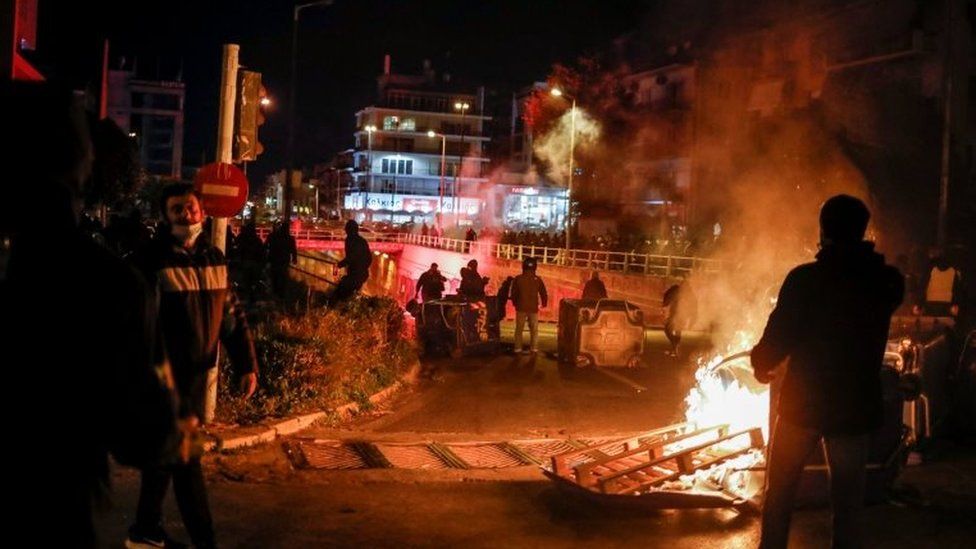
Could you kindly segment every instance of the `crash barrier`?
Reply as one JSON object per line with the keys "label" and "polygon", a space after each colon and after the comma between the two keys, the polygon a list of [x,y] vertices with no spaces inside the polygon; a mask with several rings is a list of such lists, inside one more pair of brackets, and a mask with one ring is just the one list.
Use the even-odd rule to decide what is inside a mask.
{"label": "crash barrier", "polygon": [[459,296],[448,296],[444,298],[420,304],[414,299],[407,304],[407,312],[416,319],[416,331],[418,340],[422,343],[426,354],[445,354],[455,358],[477,354],[492,354],[500,351],[500,322],[504,316],[504,309],[499,308],[496,296],[486,296],[484,301],[469,301]]}
{"label": "crash barrier", "polygon": [[578,366],[637,366],[643,353],[644,343],[644,318],[641,309],[626,301],[606,299],[596,300],[562,299],[559,304],[559,322],[557,339],[558,357],[561,362],[574,363]]}
{"label": "crash barrier", "polygon": [[[692,272],[715,273],[722,269],[722,261],[690,256],[636,253],[599,250],[571,249],[521,244],[506,244],[488,241],[469,241],[410,233],[378,233],[363,231],[361,235],[368,241],[396,244],[410,244],[464,254],[518,261],[532,257],[538,264],[596,270],[673,277],[686,277]],[[291,232],[298,241],[328,240],[339,241],[346,237],[342,230],[304,229]],[[266,228],[258,228],[258,234],[263,240],[270,231]]]}

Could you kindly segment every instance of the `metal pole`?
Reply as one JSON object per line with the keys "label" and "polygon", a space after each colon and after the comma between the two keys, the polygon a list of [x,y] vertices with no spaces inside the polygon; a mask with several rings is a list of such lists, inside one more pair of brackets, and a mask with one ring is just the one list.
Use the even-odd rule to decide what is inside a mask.
{"label": "metal pole", "polygon": [[464,123],[465,114],[467,109],[462,104],[461,111],[461,126],[459,158],[458,166],[456,171],[452,202],[455,219],[455,226],[459,227],[460,216],[459,207],[459,189],[461,172],[463,171],[464,147],[464,141],[466,130],[466,126]]}
{"label": "metal pole", "polygon": [[[233,128],[239,53],[239,46],[235,44],[224,44],[223,53],[222,75],[216,158],[219,163],[232,163]],[[208,423],[212,422],[215,416],[219,362],[219,346],[218,348],[218,359],[207,373],[207,386],[203,422]],[[227,218],[213,218],[211,240],[214,246],[224,252],[226,251],[226,238]]]}
{"label": "metal pole", "polygon": [[576,115],[576,101],[574,97],[572,101],[571,112],[571,126],[569,156],[569,170],[567,192],[566,232],[565,246],[567,250],[571,249],[571,233],[572,211],[572,197],[574,158]]}
{"label": "metal pole", "polygon": [[444,198],[444,180],[446,165],[446,135],[441,134],[442,148],[441,152],[440,173],[440,182],[439,186],[440,194],[439,208],[438,212],[442,214]]}
{"label": "metal pole", "polygon": [[368,136],[367,175],[367,187],[364,199],[363,208],[364,221],[368,221],[368,199],[369,191],[371,190],[373,181],[372,178],[373,167],[372,158],[372,137],[373,131],[367,131]]}
{"label": "metal pole", "polygon": [[283,192],[283,215],[286,223],[290,224],[293,195],[292,185],[293,175],[295,168],[295,141],[296,93],[297,51],[298,44],[297,33],[300,10],[302,6],[295,6],[293,10],[292,40],[290,62],[290,76],[288,111],[288,128],[286,158],[287,162]]}
{"label": "metal pole", "polygon": [[953,64],[952,52],[953,0],[946,0],[945,54],[943,59],[944,79],[944,104],[942,138],[941,171],[937,232],[937,245],[944,251],[946,245],[947,235],[948,200],[950,182],[951,152],[952,97],[953,89]]}

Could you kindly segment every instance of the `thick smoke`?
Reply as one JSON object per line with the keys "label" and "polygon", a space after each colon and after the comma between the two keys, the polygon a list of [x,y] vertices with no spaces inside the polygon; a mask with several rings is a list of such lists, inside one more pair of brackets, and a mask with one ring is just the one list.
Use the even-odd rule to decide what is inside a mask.
{"label": "thick smoke", "polygon": [[[572,120],[572,111],[567,109],[544,135],[534,143],[534,154],[549,166],[548,175],[553,180],[564,184],[568,183],[569,156],[570,152]],[[581,108],[576,108],[575,127],[576,132],[574,154],[583,154],[590,150],[599,140],[601,133],[601,124]]]}

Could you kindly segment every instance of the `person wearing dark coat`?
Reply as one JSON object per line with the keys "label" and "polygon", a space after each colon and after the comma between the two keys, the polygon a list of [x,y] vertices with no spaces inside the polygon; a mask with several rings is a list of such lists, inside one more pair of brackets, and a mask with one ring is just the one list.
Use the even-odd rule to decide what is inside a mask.
{"label": "person wearing dark coat", "polygon": [[346,268],[346,273],[339,281],[328,299],[328,304],[333,305],[352,298],[358,293],[369,277],[369,270],[373,257],[367,242],[359,233],[359,227],[357,222],[353,220],[348,220],[345,225],[346,237],[344,247],[346,256],[337,264],[337,268]]}
{"label": "person wearing dark coat", "polygon": [[669,309],[665,321],[664,332],[671,345],[670,357],[678,357],[678,349],[682,336],[682,332],[693,325],[697,317],[697,298],[688,281],[672,286],[666,290],[661,303]]}
{"label": "person wearing dark coat", "polygon": [[268,238],[267,245],[268,251],[267,255],[269,264],[273,290],[280,298],[284,298],[289,277],[288,273],[290,266],[297,263],[297,247],[295,239],[290,233],[287,221],[280,221]]}
{"label": "person wearing dark coat", "polygon": [[420,275],[416,287],[416,294],[422,298],[423,303],[427,303],[434,300],[441,299],[445,288],[446,277],[444,277],[438,269],[438,263],[432,263],[429,269]]}
{"label": "person wearing dark coat", "polygon": [[110,542],[97,536],[95,515],[109,497],[110,453],[117,462],[131,467],[179,461],[176,398],[156,316],[156,304],[144,279],[120,258],[96,242],[81,224],[84,185],[91,172],[92,148],[81,105],[74,94],[49,82],[7,82],[0,83],[0,98],[8,114],[4,129],[12,137],[5,147],[5,167],[26,178],[8,187],[0,208],[0,343],[7,395],[5,403],[7,471],[4,492],[11,504],[5,512],[5,531],[10,540],[22,539],[26,545],[85,548],[107,546]]}
{"label": "person wearing dark coat", "polygon": [[[891,316],[903,299],[904,283],[902,275],[873,250],[873,244],[862,240],[871,214],[859,199],[842,194],[827,200],[820,211],[821,249],[814,262],[795,267],[786,277],[761,339],[750,354],[756,380],[766,384],[775,376],[784,375],[770,442],[760,547],[786,548],[794,496],[805,463],[811,453],[823,443],[830,475],[834,547],[862,547],[860,520],[865,491],[865,471],[871,434],[883,425],[881,371]],[[780,365],[788,360],[785,374]]]}
{"label": "person wearing dark coat", "polygon": [[241,279],[241,293],[253,300],[259,289],[264,275],[264,269],[267,262],[267,251],[257,232],[256,223],[252,220],[248,220],[244,225],[237,239],[237,253],[240,261]]}
{"label": "person wearing dark coat", "polygon": [[584,286],[582,293],[582,299],[587,300],[595,300],[604,299],[608,296],[606,288],[599,276],[599,272],[593,271],[590,281],[589,279]]}
{"label": "person wearing dark coat", "polygon": [[544,282],[536,273],[537,261],[533,258],[527,258],[523,260],[522,273],[514,279],[511,288],[511,299],[516,308],[515,353],[523,353],[522,340],[524,325],[528,321],[530,333],[530,353],[538,353],[538,312],[541,306],[546,307],[548,303],[548,296]]}
{"label": "person wearing dark coat", "polygon": [[485,288],[489,281],[489,277],[482,277],[478,271],[478,264],[477,260],[473,259],[468,262],[467,267],[460,269],[461,281],[458,293],[463,297],[469,301],[483,301],[485,298]]}

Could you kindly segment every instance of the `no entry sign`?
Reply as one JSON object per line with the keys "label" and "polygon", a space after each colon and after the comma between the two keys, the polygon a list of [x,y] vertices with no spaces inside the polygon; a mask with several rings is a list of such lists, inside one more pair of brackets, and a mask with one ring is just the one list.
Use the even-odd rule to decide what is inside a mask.
{"label": "no entry sign", "polygon": [[245,204],[248,193],[248,180],[241,170],[229,163],[212,163],[204,166],[198,171],[194,179],[194,187],[201,196],[206,213],[215,217],[231,217],[237,215]]}

